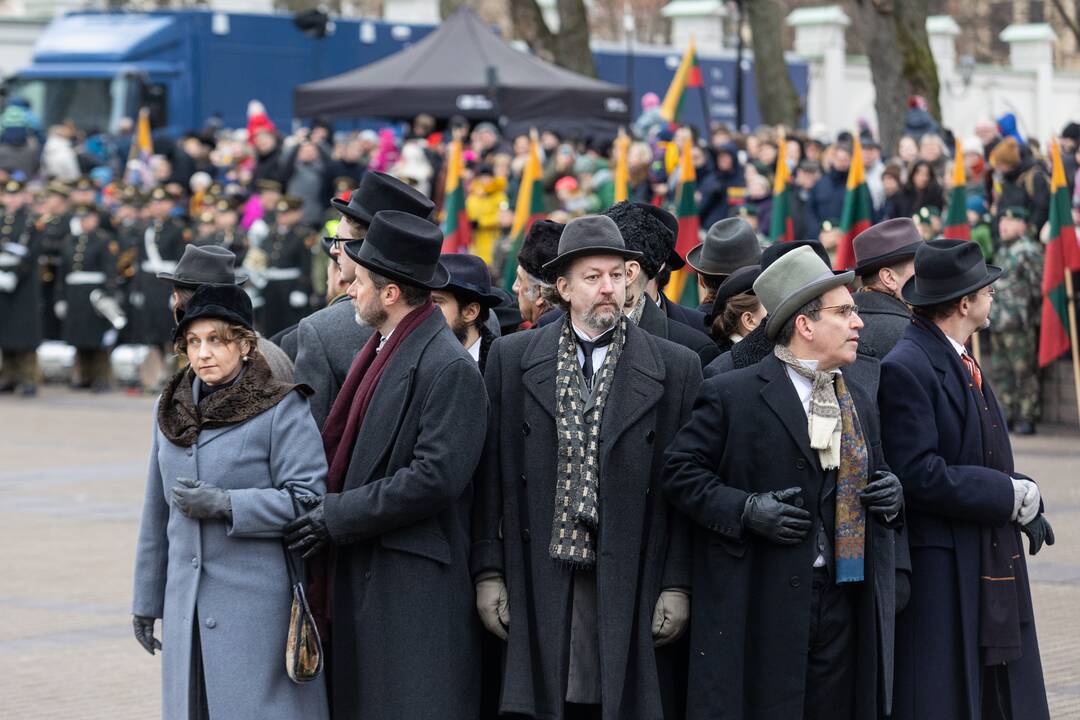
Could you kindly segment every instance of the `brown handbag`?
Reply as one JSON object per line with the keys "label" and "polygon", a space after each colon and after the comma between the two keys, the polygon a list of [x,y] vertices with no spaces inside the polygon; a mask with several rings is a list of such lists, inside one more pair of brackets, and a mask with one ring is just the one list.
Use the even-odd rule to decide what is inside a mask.
{"label": "brown handbag", "polygon": [[[283,549],[292,597],[287,638],[285,662],[287,674],[292,681],[299,684],[310,682],[318,677],[322,670],[324,663],[323,650],[318,630],[306,596],[305,587],[305,578],[302,561],[297,561],[283,542]],[[296,511],[296,500],[290,491],[290,496]]]}

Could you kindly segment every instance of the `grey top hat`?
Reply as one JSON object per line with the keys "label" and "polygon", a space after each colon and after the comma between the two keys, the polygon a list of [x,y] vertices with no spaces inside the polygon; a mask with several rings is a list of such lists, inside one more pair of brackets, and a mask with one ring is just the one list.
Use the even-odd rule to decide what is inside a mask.
{"label": "grey top hat", "polygon": [[748,223],[740,218],[726,218],[715,223],[710,227],[703,242],[688,252],[686,258],[687,263],[697,272],[708,275],[728,275],[738,268],[758,264],[761,257],[761,248],[755,232]]}
{"label": "grey top hat", "polygon": [[800,247],[786,254],[764,270],[754,283],[753,290],[767,311],[766,334],[773,341],[786,321],[803,305],[834,288],[848,285],[854,278],[853,270],[835,274],[810,247]]}
{"label": "grey top hat", "polygon": [[904,217],[887,220],[872,226],[857,235],[852,242],[856,260],[855,273],[862,275],[914,257],[919,246],[924,241],[913,220]]}
{"label": "grey top hat", "polygon": [[173,272],[157,272],[157,278],[168,281],[176,285],[193,288],[202,285],[225,285],[230,284],[241,285],[247,281],[246,273],[235,270],[235,255],[227,249],[216,245],[199,246],[187,245]]}
{"label": "grey top hat", "polygon": [[568,223],[561,234],[558,247],[559,254],[543,266],[544,271],[554,270],[579,257],[587,256],[608,255],[620,256],[626,259],[636,259],[642,256],[641,252],[627,249],[625,242],[614,221],[609,217],[602,215],[592,215],[577,218]]}

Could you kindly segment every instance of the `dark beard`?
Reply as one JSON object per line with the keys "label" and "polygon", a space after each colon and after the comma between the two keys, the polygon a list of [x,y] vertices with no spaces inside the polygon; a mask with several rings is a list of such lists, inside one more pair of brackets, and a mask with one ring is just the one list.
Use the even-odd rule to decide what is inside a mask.
{"label": "dark beard", "polygon": [[455,336],[462,345],[464,347],[468,339],[468,333],[469,325],[458,316],[450,327]]}

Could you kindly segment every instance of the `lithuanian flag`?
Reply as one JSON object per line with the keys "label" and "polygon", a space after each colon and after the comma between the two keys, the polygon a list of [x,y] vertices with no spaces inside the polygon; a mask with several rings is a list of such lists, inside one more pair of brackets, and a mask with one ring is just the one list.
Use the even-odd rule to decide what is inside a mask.
{"label": "lithuanian flag", "polygon": [[693,38],[691,38],[689,45],[684,55],[668,89],[660,109],[660,115],[672,125],[676,122],[685,102],[687,88],[703,87],[702,76]]}
{"label": "lithuanian flag", "polygon": [[834,265],[837,270],[846,270],[855,267],[855,260],[853,248],[853,238],[872,225],[872,201],[865,178],[865,172],[861,144],[857,136],[855,137],[841,218],[841,229],[845,232],[837,250]]}
{"label": "lithuanian flag", "polygon": [[1042,287],[1043,298],[1039,347],[1039,365],[1044,368],[1070,349],[1069,322],[1069,313],[1073,312],[1068,294],[1067,275],[1080,268],[1080,249],[1077,245],[1077,238],[1071,215],[1071,204],[1058,144],[1056,140],[1051,145],[1052,160],[1051,193],[1049,210],[1050,238],[1045,251]]}
{"label": "lithuanian flag", "polygon": [[770,236],[773,242],[789,242],[794,240],[794,227],[790,199],[790,173],[787,163],[785,137],[781,134],[778,145],[778,151],[773,189],[772,213],[770,225]]}
{"label": "lithuanian flag", "polygon": [[[676,244],[676,253],[685,260],[687,253],[700,242],[700,225],[696,195],[696,171],[693,163],[691,139],[685,139],[683,146],[679,168],[679,182],[676,193],[676,213],[679,228]],[[670,280],[665,290],[668,297],[673,299],[679,304],[689,307],[695,307],[699,304],[696,279],[691,268],[687,265],[683,269],[672,272]]]}
{"label": "lithuanian flag", "polygon": [[467,252],[471,243],[471,225],[467,215],[462,177],[464,166],[462,151],[462,143],[460,139],[454,139],[450,145],[444,195],[445,201],[445,215],[442,228],[444,236],[442,253],[454,253]]}
{"label": "lithuanian flag", "polygon": [[950,192],[948,207],[943,234],[944,239],[970,240],[970,228],[967,220],[966,207],[966,173],[961,142],[957,139],[955,145],[955,158],[953,174],[953,187]]}
{"label": "lithuanian flag", "polygon": [[526,235],[534,222],[542,218],[544,214],[543,189],[541,183],[543,173],[540,158],[538,135],[536,131],[532,129],[530,136],[529,154],[524,169],[516,203],[513,223],[511,227],[512,246],[504,265],[502,275],[502,287],[510,293],[516,278],[518,254]]}
{"label": "lithuanian flag", "polygon": [[631,142],[629,136],[625,133],[624,129],[620,128],[615,144],[614,199],[616,203],[627,200],[629,196],[628,152]]}

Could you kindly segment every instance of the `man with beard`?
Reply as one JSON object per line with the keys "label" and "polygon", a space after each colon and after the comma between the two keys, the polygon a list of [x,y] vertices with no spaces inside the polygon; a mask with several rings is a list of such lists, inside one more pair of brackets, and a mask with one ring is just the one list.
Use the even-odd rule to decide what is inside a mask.
{"label": "man with beard", "polygon": [[488,419],[482,376],[431,301],[431,290],[445,287],[450,277],[439,261],[443,235],[431,222],[404,212],[389,210],[376,214],[363,241],[346,243],[344,250],[358,265],[350,293],[358,321],[374,329],[354,362],[322,431],[329,464],[326,494],[319,505],[284,528],[290,549],[310,557],[329,545],[329,605],[312,608],[328,614],[331,631],[330,658],[332,713],[334,718],[438,718],[475,720],[479,709],[479,627],[475,616],[469,568],[471,481],[481,453]]}
{"label": "man with beard", "polygon": [[[332,302],[326,307],[301,320],[296,328],[295,380],[309,385],[314,391],[309,400],[313,417],[321,429],[359,349],[372,333],[372,328],[356,324],[352,305],[346,295]],[[335,197],[330,204],[342,215],[333,238],[327,238],[328,252],[340,265],[342,282],[352,284],[356,276],[356,264],[342,249],[343,243],[352,242],[360,247],[375,214],[383,210],[400,210],[422,218],[429,218],[436,207],[430,200],[406,184],[388,175],[372,171],[365,174],[358,187],[346,202]]]}
{"label": "man with beard", "polygon": [[432,291],[433,302],[438,306],[455,336],[477,364],[482,374],[486,363],[486,359],[495,335],[487,325],[491,309],[500,302],[500,297],[492,292],[488,267],[480,256],[462,254],[443,254],[440,261],[450,274],[449,284],[445,288]]}
{"label": "man with beard", "polygon": [[624,317],[627,259],[638,259],[641,253],[627,249],[615,223],[607,216],[587,216],[570,221],[561,235],[558,257],[545,265],[567,310],[562,321],[495,341],[484,374],[492,409],[483,462],[478,478],[472,558],[477,608],[485,628],[507,641],[500,711],[547,718],[658,718],[665,712],[656,647],[673,642],[684,632],[688,611],[688,530],[656,490],[665,445],[688,415],[700,380],[699,360],[692,351],[648,334]]}

